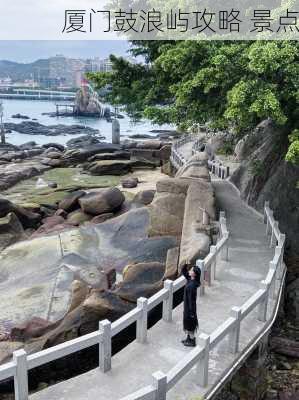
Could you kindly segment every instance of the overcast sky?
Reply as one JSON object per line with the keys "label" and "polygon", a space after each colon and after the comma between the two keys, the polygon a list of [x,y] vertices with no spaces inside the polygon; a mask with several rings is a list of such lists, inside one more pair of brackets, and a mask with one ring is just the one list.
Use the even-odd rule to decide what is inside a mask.
{"label": "overcast sky", "polygon": [[65,41],[61,40],[53,41],[0,41],[0,59],[27,63],[42,58],[47,58],[58,54],[62,54],[68,57],[82,58],[97,57],[103,58],[107,57],[111,54],[122,55],[129,55],[127,51],[131,45],[126,41],[113,40],[109,41]]}

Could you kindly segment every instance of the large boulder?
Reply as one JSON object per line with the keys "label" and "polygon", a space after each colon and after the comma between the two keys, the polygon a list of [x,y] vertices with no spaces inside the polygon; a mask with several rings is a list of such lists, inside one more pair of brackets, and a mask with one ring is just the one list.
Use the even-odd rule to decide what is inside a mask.
{"label": "large boulder", "polygon": [[46,333],[55,327],[57,325],[52,323],[47,320],[37,317],[33,317],[33,318],[25,322],[15,326],[11,330],[10,335],[11,339],[15,341],[20,340],[24,341],[30,339],[44,335]]}
{"label": "large boulder", "polygon": [[71,225],[76,226],[78,226],[85,222],[87,222],[91,220],[92,218],[92,216],[83,212],[82,210],[76,210],[69,214],[68,214],[66,222]]}
{"label": "large boulder", "polygon": [[178,246],[168,250],[167,255],[165,271],[165,273],[163,277],[163,281],[169,279],[174,281],[177,277],[178,273],[179,253],[180,250]]}
{"label": "large boulder", "polygon": [[97,224],[102,223],[114,217],[114,214],[112,213],[103,213],[105,214],[98,215],[92,218],[90,222],[94,224]]}
{"label": "large boulder", "polygon": [[127,160],[102,160],[100,161],[96,161],[86,167],[86,168],[91,174],[96,175],[124,175],[130,172],[131,170],[131,161]]}
{"label": "large boulder", "polygon": [[129,160],[131,156],[131,153],[127,151],[117,151],[113,153],[103,153],[97,154],[93,156],[88,159],[89,162],[107,160],[121,160],[119,159]]}
{"label": "large boulder", "polygon": [[172,178],[164,178],[166,179],[162,179],[157,182],[156,187],[158,193],[162,193],[167,192],[165,193],[181,194],[186,195],[190,182],[190,181],[182,179]]}
{"label": "large boulder", "polygon": [[114,188],[105,189],[98,192],[92,192],[79,199],[79,203],[81,207],[84,212],[95,216],[100,214],[112,212],[120,208],[125,200],[123,193],[117,188],[113,187]]}
{"label": "large boulder", "polygon": [[180,260],[179,264],[181,267],[184,263],[189,262],[193,263],[198,259],[203,259],[209,253],[209,249],[211,242],[211,224],[204,224],[203,215],[203,210],[205,210],[209,217],[211,223],[215,218],[215,200],[213,187],[212,187],[211,183],[201,179],[202,180],[194,180],[189,186],[186,198],[185,205],[182,233],[180,251]]}
{"label": "large boulder", "polygon": [[150,214],[150,225],[149,234],[152,236],[156,236],[173,235],[179,237],[181,233],[184,215],[185,198],[185,194],[175,194],[166,192],[164,193],[157,193],[157,194],[151,204],[148,206]]}
{"label": "large boulder", "polygon": [[27,237],[22,226],[22,225],[17,217],[14,213],[9,213],[6,217],[0,218],[0,250],[1,250],[10,245],[20,240],[23,240],[27,238]]}
{"label": "large boulder", "polygon": [[155,194],[155,190],[144,190],[139,192],[134,196],[133,201],[133,203],[138,203],[142,205],[148,205],[153,201]]}
{"label": "large boulder", "polygon": [[106,143],[99,143],[87,146],[85,142],[81,143],[75,144],[63,154],[62,159],[65,165],[74,165],[78,163],[83,162],[94,155],[104,153],[113,153],[122,149],[120,146]]}
{"label": "large boulder", "polygon": [[85,191],[78,190],[80,191],[75,191],[67,195],[64,199],[59,202],[59,209],[65,210],[66,212],[70,212],[75,210],[75,209],[79,208],[79,204],[78,200],[87,193],[83,192]]}
{"label": "large boulder", "polygon": [[40,215],[36,213],[34,213],[24,208],[14,204],[8,200],[3,198],[0,198],[0,218],[4,217],[8,214],[10,213],[14,213],[18,218],[22,225],[24,229],[30,228],[34,228],[38,224],[41,219]]}
{"label": "large boulder", "polygon": [[139,297],[149,297],[151,296],[162,287],[162,279],[165,273],[165,265],[161,263],[157,262],[149,262],[147,263],[132,264],[125,267],[123,274],[123,282],[120,283],[116,292],[118,296],[127,301],[136,302]]}
{"label": "large boulder", "polygon": [[162,144],[162,142],[158,140],[147,140],[139,142],[138,142],[136,147],[140,149],[160,149]]}

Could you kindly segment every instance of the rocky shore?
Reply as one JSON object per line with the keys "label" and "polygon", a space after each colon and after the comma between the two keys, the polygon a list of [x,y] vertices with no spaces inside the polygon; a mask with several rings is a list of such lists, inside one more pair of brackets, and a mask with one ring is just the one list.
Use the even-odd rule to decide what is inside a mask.
{"label": "rocky shore", "polygon": [[[84,134],[91,135],[98,135],[99,131],[95,129],[88,127],[80,125],[65,125],[61,124],[55,125],[43,125],[36,121],[26,121],[28,120],[17,123],[5,123],[4,126],[5,130],[9,132],[14,131],[22,134],[35,135],[55,136],[64,135],[80,135]],[[21,116],[18,114],[16,114],[20,116],[14,116],[14,118],[24,119],[25,116]]]}
{"label": "rocky shore", "polygon": [[[195,158],[195,165],[201,165],[198,177],[194,166],[179,172],[175,178],[164,175],[158,170],[169,171],[170,140],[158,140],[126,141],[117,146],[101,142],[92,136],[71,140],[65,148],[53,144],[40,148],[32,143],[25,146],[40,151],[37,156],[16,159],[20,149],[0,151],[4,181],[6,169],[15,165],[26,167],[29,161],[50,169],[34,181],[43,188],[42,196],[49,191],[63,195],[45,202],[21,204],[18,196],[6,190],[0,200],[0,242],[2,249],[0,256],[0,289],[2,293],[0,317],[0,363],[9,360],[13,350],[24,347],[29,354],[97,329],[98,321],[106,318],[113,321],[134,307],[139,296],[149,297],[161,288],[165,279],[174,279],[179,275],[182,263],[206,255],[217,231],[215,221],[215,201],[207,167],[207,155],[203,153]],[[93,180],[82,183],[88,187],[73,190],[72,183],[67,190],[57,181],[44,178],[50,174],[61,171],[65,174],[76,170],[77,176]],[[30,381],[33,389],[42,378],[48,383],[56,378],[56,367],[65,370],[64,360],[53,369],[45,368],[39,372],[39,378]],[[82,372],[82,364],[91,368],[96,361],[95,357],[83,352],[80,363],[71,373]],[[157,181],[150,189],[142,190],[142,176],[158,176]],[[211,221],[203,226],[202,216],[198,214],[198,205],[208,210]],[[111,179],[112,174],[118,181],[117,185],[101,185],[104,179]],[[158,312],[154,310],[153,319]],[[9,384],[3,388],[9,389]]]}

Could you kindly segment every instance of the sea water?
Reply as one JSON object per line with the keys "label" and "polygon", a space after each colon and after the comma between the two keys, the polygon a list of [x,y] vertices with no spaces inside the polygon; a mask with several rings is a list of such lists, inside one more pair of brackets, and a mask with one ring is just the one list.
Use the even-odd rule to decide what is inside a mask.
{"label": "sea water", "polygon": [[[112,124],[106,121],[106,119],[71,116],[65,117],[52,117],[48,115],[41,115],[44,113],[56,112],[56,105],[57,101],[18,100],[17,100],[3,99],[4,111],[3,122],[10,122],[19,123],[24,120],[12,118],[12,115],[19,113],[23,115],[27,115],[31,120],[35,119],[40,123],[44,125],[55,125],[59,124],[68,125],[78,124],[99,130],[99,134],[105,137],[106,141],[111,142],[112,132]],[[133,121],[123,112],[120,113],[125,117],[123,119],[119,119],[121,132],[121,136],[130,136],[134,134],[147,134],[155,136],[156,134],[149,131],[155,129],[175,129],[175,127],[167,124],[161,125],[155,125],[147,120],[142,120],[138,122]],[[17,145],[30,141],[34,141],[38,144],[43,144],[53,142],[64,144],[70,139],[78,135],[62,135],[56,136],[34,135],[24,134],[15,132],[5,134],[7,142]]]}

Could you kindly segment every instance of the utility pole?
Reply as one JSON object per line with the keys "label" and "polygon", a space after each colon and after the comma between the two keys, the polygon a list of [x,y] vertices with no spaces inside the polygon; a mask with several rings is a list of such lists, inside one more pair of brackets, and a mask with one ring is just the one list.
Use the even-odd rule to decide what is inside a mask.
{"label": "utility pole", "polygon": [[0,130],[1,140],[1,144],[5,144],[5,131],[3,121],[3,117],[4,111],[3,102],[0,102]]}

